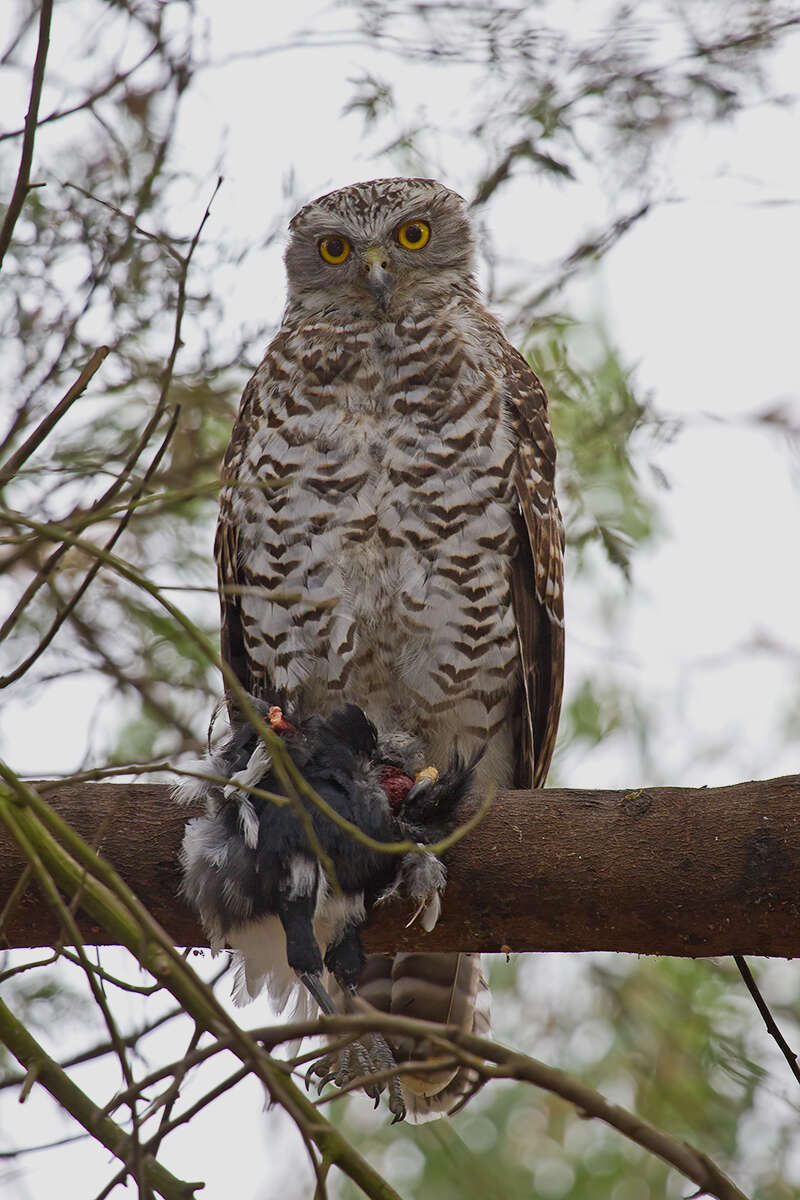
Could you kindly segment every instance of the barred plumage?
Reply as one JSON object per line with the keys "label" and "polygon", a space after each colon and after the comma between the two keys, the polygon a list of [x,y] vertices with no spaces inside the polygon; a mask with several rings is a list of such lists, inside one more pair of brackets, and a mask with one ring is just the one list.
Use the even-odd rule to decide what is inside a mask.
{"label": "barred plumage", "polygon": [[[433,180],[391,179],[352,185],[309,204],[294,217],[286,256],[289,294],[282,325],[245,390],[225,462],[217,547],[223,623],[222,651],[249,692],[269,700],[281,691],[301,710],[326,715],[346,701],[362,706],[384,736],[400,730],[423,740],[429,762],[446,762],[454,748],[466,755],[485,744],[476,785],[529,786],[543,783],[555,743],[563,676],[563,529],[554,490],[555,455],[545,393],[537,377],[481,304],[473,275],[473,239],[463,200]],[[483,986],[477,962],[454,960],[444,1020],[455,1001],[467,1025],[475,1020],[475,998]],[[322,258],[321,242],[350,249],[335,265]],[[418,248],[400,242],[399,229],[424,230]]]}

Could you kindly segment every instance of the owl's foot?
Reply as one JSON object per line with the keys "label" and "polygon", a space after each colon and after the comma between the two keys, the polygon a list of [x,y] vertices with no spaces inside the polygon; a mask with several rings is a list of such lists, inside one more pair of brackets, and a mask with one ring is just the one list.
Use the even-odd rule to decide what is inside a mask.
{"label": "owl's foot", "polygon": [[344,1048],[336,1054],[325,1056],[310,1066],[305,1079],[307,1088],[317,1078],[318,1095],[330,1081],[339,1089],[357,1080],[364,1080],[362,1086],[365,1093],[373,1099],[377,1108],[380,1096],[386,1087],[388,1095],[388,1106],[393,1115],[393,1124],[405,1119],[406,1109],[398,1076],[392,1075],[386,1081],[382,1079],[371,1081],[370,1076],[384,1073],[393,1069],[396,1065],[391,1049],[383,1036],[378,1033],[365,1033],[360,1040]]}

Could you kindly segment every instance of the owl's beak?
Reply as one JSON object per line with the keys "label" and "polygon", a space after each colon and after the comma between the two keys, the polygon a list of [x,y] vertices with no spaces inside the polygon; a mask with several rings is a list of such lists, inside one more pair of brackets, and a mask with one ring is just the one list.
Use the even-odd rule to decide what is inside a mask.
{"label": "owl's beak", "polygon": [[366,284],[382,308],[386,309],[390,300],[393,281],[389,271],[389,256],[384,248],[374,245],[367,250],[364,256],[364,264],[366,275]]}

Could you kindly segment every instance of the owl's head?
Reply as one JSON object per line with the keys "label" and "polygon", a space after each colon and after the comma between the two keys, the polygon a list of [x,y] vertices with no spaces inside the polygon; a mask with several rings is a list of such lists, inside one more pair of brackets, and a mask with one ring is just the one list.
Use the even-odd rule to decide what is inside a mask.
{"label": "owl's head", "polygon": [[377,314],[401,309],[413,297],[428,302],[445,299],[455,291],[474,296],[474,241],[463,198],[433,179],[391,178],[358,183],[327,194],[303,207],[289,224],[290,238],[285,257],[290,301],[312,309],[372,305]]}

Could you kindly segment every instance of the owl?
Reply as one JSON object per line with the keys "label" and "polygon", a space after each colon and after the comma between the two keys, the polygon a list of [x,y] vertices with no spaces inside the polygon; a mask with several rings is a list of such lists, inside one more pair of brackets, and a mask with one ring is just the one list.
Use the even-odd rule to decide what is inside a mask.
{"label": "owl", "polygon": [[[270,704],[279,696],[295,710],[324,717],[351,703],[367,712],[380,738],[403,738],[423,750],[419,768],[484,750],[476,769],[476,789],[539,786],[545,778],[554,747],[563,685],[563,526],[554,489],[556,453],[542,383],[482,304],[475,278],[475,238],[464,199],[434,179],[392,178],[357,183],[322,196],[300,210],[291,222],[285,260],[289,292],[281,326],[245,389],[224,464],[216,553],[222,613],[222,654],[248,692]],[[478,956],[454,953],[371,956],[361,981],[361,994],[377,1007],[482,1032],[488,1030],[488,994]],[[450,1107],[469,1086],[468,1074],[461,1070],[404,1082],[410,1114],[424,1119]],[[396,1047],[397,1058],[419,1050]]]}

